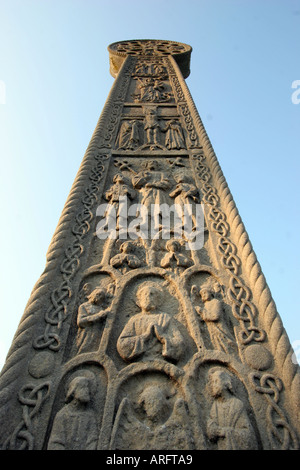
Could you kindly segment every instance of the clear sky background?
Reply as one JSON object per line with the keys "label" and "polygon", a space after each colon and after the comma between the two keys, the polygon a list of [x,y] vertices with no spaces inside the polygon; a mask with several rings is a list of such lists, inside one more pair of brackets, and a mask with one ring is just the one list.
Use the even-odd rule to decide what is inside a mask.
{"label": "clear sky background", "polygon": [[0,246],[1,251],[0,280],[0,369],[3,364],[32,289],[44,269],[46,253],[76,174],[113,82],[109,69],[107,46],[114,41],[132,39],[165,39],[188,43],[193,47],[190,76],[187,82],[235,200],[291,341],[298,348],[300,343],[299,280],[299,206],[300,104],[292,103],[292,83],[300,78],[299,46],[300,42],[300,2],[294,0],[43,0],[0,0],[0,84],[5,85],[6,94],[0,105],[0,185],[1,217]]}

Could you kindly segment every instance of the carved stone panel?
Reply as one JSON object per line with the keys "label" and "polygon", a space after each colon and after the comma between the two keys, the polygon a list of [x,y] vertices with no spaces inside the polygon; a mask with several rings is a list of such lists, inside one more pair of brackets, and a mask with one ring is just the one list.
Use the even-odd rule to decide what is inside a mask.
{"label": "carved stone panel", "polygon": [[213,150],[184,80],[189,74],[190,46],[172,41],[134,40],[115,43],[109,46],[110,69],[115,81],[67,202],[47,255],[47,265],[30,298],[0,378],[0,443],[2,449],[93,450],[222,450],[299,449],[299,369],[291,360],[292,351],[245,230]]}

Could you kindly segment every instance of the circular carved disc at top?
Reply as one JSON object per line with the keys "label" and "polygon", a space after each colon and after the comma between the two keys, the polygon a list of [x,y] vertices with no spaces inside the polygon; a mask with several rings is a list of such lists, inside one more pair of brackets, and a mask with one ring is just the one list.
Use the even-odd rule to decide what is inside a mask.
{"label": "circular carved disc at top", "polygon": [[191,50],[191,46],[181,43],[173,41],[155,40],[133,40],[129,41],[122,41],[114,43],[109,46],[109,50],[115,52],[122,54],[129,55],[160,56],[171,55],[175,55],[192,51]]}
{"label": "circular carved disc at top", "polygon": [[114,77],[116,76],[123,62],[128,55],[130,56],[139,57],[143,59],[156,59],[167,56],[173,56],[179,66],[185,79],[189,75],[190,71],[189,67],[190,63],[190,58],[192,47],[186,44],[174,41],[146,39],[144,40],[131,40],[115,42],[108,46],[110,57],[111,72]]}

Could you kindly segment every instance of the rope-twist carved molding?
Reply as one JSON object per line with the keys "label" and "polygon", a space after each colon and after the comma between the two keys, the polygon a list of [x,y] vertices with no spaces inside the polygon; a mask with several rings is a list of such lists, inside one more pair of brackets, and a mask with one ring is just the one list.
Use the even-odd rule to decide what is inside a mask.
{"label": "rope-twist carved molding", "polygon": [[[237,249],[230,239],[230,226],[226,221],[226,216],[220,208],[220,199],[215,188],[212,192],[212,186],[209,185],[209,168],[204,172],[205,176],[205,181],[201,180],[202,171],[206,157],[202,154],[194,156],[196,162],[195,166],[196,172],[201,183],[202,195],[202,199],[208,208],[209,219],[211,223],[211,229],[217,233],[218,239],[217,248],[219,252],[222,265],[227,272],[229,276],[228,297],[231,302],[233,314],[241,324],[241,328],[239,334],[239,338],[242,344],[247,345],[253,342],[261,342],[266,339],[266,335],[265,331],[258,327],[255,322],[257,315],[257,311],[252,299],[252,295],[251,291],[244,283],[239,275],[240,268],[242,264],[237,254]],[[269,392],[262,388],[255,386],[255,390],[261,393],[265,393],[269,403],[267,411],[267,418],[269,425],[270,433],[270,437],[273,447],[277,447],[283,449],[294,448],[298,448],[297,438],[284,413],[279,407],[278,403],[279,399],[279,393],[283,388],[280,380],[272,375],[277,386],[275,398],[271,400]],[[269,383],[264,378],[268,375],[261,377],[265,384]],[[214,203],[218,207],[213,207]],[[275,388],[270,387],[270,391]],[[197,165],[200,160],[201,164]]]}
{"label": "rope-twist carved molding", "polygon": [[[203,202],[209,206],[209,218],[211,229],[218,234],[218,249],[223,267],[229,275],[229,296],[231,300],[234,315],[242,324],[240,335],[240,340],[242,344],[246,345],[253,341],[261,342],[268,338],[271,344],[275,362],[279,366],[290,402],[294,405],[297,413],[299,409],[300,399],[300,382],[299,367],[291,362],[292,350],[270,292],[237,209],[213,149],[185,81],[181,77],[175,61],[170,60],[179,78],[175,88],[175,94],[178,90],[180,100],[184,95],[196,128],[203,151],[196,156],[196,169],[203,188]],[[255,323],[258,312],[264,326],[264,329]],[[248,287],[240,276],[241,266],[243,266],[243,280],[246,275],[249,282]],[[283,423],[288,434],[290,427],[285,417]],[[295,418],[295,427],[300,426]],[[254,296],[259,301],[254,302]],[[293,437],[290,442],[294,442]]]}
{"label": "rope-twist carved molding", "polygon": [[[47,253],[47,263],[44,271],[33,290],[13,341],[0,377],[0,412],[5,414],[9,401],[15,400],[20,376],[26,372],[29,351],[32,347],[32,343],[34,337],[34,344],[38,349],[47,348],[55,352],[60,349],[59,331],[67,314],[67,307],[72,291],[71,281],[78,269],[78,262],[82,249],[80,241],[89,229],[91,218],[91,206],[96,200],[96,192],[99,188],[99,171],[103,171],[103,155],[98,154],[103,144],[104,129],[110,141],[113,137],[112,129],[107,127],[108,123],[116,129],[118,121],[112,114],[113,106],[115,101],[125,97],[125,90],[121,72],[114,84],[98,122],[69,195]],[[46,324],[43,334],[36,338],[34,336],[34,331],[41,320],[41,312],[45,304],[49,302],[49,290],[51,290],[50,305],[44,317]],[[129,75],[128,65],[133,61],[130,57],[122,65]],[[70,229],[74,237],[71,246],[66,246],[70,236]],[[78,208],[83,205],[83,209],[78,215]],[[62,278],[62,282],[57,287],[57,280]],[[95,166],[95,158],[98,159]]]}
{"label": "rope-twist carved molding", "polygon": [[[232,305],[233,315],[240,321],[241,325],[240,339],[243,344],[248,344],[252,341],[262,341],[265,337],[264,332],[255,325],[256,309],[251,300],[251,291],[244,283],[239,275],[241,262],[237,254],[237,248],[232,242],[229,237],[230,231],[230,227],[227,221],[226,216],[220,208],[220,199],[215,188],[209,183],[211,178],[208,166],[204,171],[206,157],[202,154],[194,155],[196,174],[201,182],[202,200],[208,209],[208,218],[210,222],[211,228],[218,236],[217,243],[217,249],[219,253],[222,266],[228,272],[230,280],[228,290],[228,297]],[[201,178],[204,173],[204,180]]]}
{"label": "rope-twist carved molding", "polygon": [[103,177],[105,168],[104,163],[107,159],[109,155],[95,155],[96,164],[92,171],[90,178],[93,182],[84,190],[84,196],[82,200],[83,207],[81,211],[75,218],[75,224],[72,229],[72,233],[74,237],[71,244],[65,249],[65,255],[60,268],[63,280],[59,286],[50,295],[51,303],[45,315],[46,326],[43,334],[34,339],[33,346],[37,349],[43,349],[48,348],[54,351],[60,350],[61,342],[58,333],[62,327],[63,321],[68,317],[68,307],[69,301],[72,295],[72,280],[79,268],[80,264],[79,258],[84,249],[82,241],[90,228],[90,223],[94,216],[93,215],[92,209],[96,202],[100,183]]}
{"label": "rope-twist carved molding", "polygon": [[[283,384],[291,383],[294,390],[299,378],[287,362],[291,349],[253,250],[203,126],[186,89],[174,73],[171,77],[180,102],[178,107],[191,142],[190,149],[199,149],[199,142],[204,147],[204,154],[198,151],[194,158],[196,173],[201,184],[202,199],[208,208],[208,220],[210,229],[216,236],[216,246],[221,264],[228,276],[228,297],[231,303],[233,314],[240,324],[240,334],[239,339],[243,346],[270,339],[276,363],[283,369],[287,366],[288,372],[283,371],[284,378],[283,382],[271,373],[252,373],[252,384],[257,393],[263,394],[268,402],[267,415],[273,441],[281,448],[296,448],[296,436],[279,405]],[[73,280],[80,266],[80,258],[84,249],[84,238],[90,230],[90,224],[93,217],[92,208],[96,202],[99,185],[104,174],[104,161],[107,156],[98,154],[96,149],[111,148],[122,105],[118,100],[124,100],[127,88],[123,80],[105,122],[101,136],[97,135],[97,145],[91,145],[96,164],[92,169],[90,157],[88,169],[81,181],[80,189],[81,195],[80,204],[81,210],[77,214],[78,206],[72,205],[68,202],[60,223],[48,252],[46,269],[35,289],[26,314],[23,318],[0,384],[8,385],[14,379],[20,352],[30,331],[32,341],[32,329],[41,306],[40,301],[41,296],[49,298],[49,285],[51,290],[49,307],[44,316],[44,333],[34,338],[33,346],[37,349],[48,349],[54,352],[59,350],[61,346],[60,332],[69,313],[69,304],[73,294]],[[49,394],[49,382],[36,386],[30,384],[23,387],[18,397],[22,407],[22,420],[12,434],[8,442],[9,448],[34,448],[34,418]],[[71,192],[71,201],[76,199],[77,204],[79,191]],[[66,240],[70,240],[70,230],[72,235],[72,243],[66,246]],[[130,67],[126,67],[128,84]],[[89,177],[89,185],[83,184]],[[83,175],[82,169],[79,178]],[[59,269],[57,264],[59,258]]]}
{"label": "rope-twist carved molding", "polygon": [[24,450],[33,450],[34,446],[34,427],[33,420],[34,418],[40,410],[50,391],[50,383],[47,382],[40,385],[35,386],[31,384],[22,387],[18,395],[19,401],[23,405],[22,414],[22,420],[14,431],[10,438],[6,442],[4,446],[5,449]]}
{"label": "rope-twist carved molding", "polygon": [[251,379],[252,385],[257,392],[265,395],[268,401],[267,420],[273,439],[277,443],[277,447],[283,450],[296,449],[298,448],[298,444],[297,437],[292,427],[287,422],[284,414],[278,404],[280,397],[280,392],[282,391],[283,387],[282,381],[277,377],[269,373],[260,373],[256,372],[251,374]]}
{"label": "rope-twist carved molding", "polygon": [[276,365],[285,385],[285,392],[291,405],[295,410],[294,419],[295,426],[299,429],[300,391],[300,381],[299,366],[292,361],[293,350],[285,331],[280,317],[277,311],[274,301],[254,252],[246,231],[225,180],[203,125],[198,115],[199,126],[201,130],[200,135],[200,141],[203,145],[208,164],[211,169],[211,174],[215,183],[215,188],[219,191],[220,198],[227,220],[231,227],[231,235],[235,242],[243,268],[243,277],[248,279],[248,284],[252,293],[252,302],[256,307],[259,314],[260,321],[268,338],[268,343],[273,354]]}
{"label": "rope-twist carved molding", "polygon": [[284,328],[265,278],[263,274],[246,231],[218,162],[215,154],[204,127],[190,95],[190,105],[194,110],[195,119],[198,123],[200,141],[203,147],[212,176],[214,180],[216,189],[218,190],[227,220],[231,227],[232,236],[235,241],[243,267],[243,276],[248,278],[248,284],[251,289],[254,302],[259,312],[259,316],[269,340],[269,345],[283,380],[290,402],[295,407],[295,424],[298,428],[300,420],[298,419],[300,407],[300,379],[299,366],[292,361],[293,350]]}

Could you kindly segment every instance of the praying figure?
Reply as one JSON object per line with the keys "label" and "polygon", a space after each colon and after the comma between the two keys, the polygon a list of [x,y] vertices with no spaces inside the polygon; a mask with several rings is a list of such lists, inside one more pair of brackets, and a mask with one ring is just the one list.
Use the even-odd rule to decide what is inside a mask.
{"label": "praying figure", "polygon": [[137,298],[136,304],[141,308],[141,313],[132,316],[124,328],[117,342],[117,349],[120,355],[124,360],[129,362],[140,359],[145,360],[151,360],[158,357],[173,362],[178,362],[184,354],[186,347],[184,339],[175,321],[170,315],[159,310],[163,297],[162,289],[156,284],[150,281],[146,281],[138,288],[136,296]]}
{"label": "praying figure", "polygon": [[130,269],[138,268],[143,264],[141,260],[133,253],[134,249],[134,246],[132,242],[127,241],[121,244],[120,249],[121,253],[114,256],[110,261],[111,266],[115,268],[122,268],[124,273]]}
{"label": "praying figure", "polygon": [[219,450],[257,450],[257,442],[253,427],[250,421],[245,407],[242,401],[234,396],[232,380],[230,375],[225,370],[215,367],[210,370],[208,378],[208,386],[210,393],[214,400],[207,423],[207,435],[212,442],[216,442]]}
{"label": "praying figure", "polygon": [[166,242],[166,248],[168,252],[164,256],[161,261],[161,266],[164,268],[170,268],[174,270],[176,274],[180,274],[183,270],[190,266],[191,266],[192,262],[190,258],[181,253],[180,252],[181,246],[178,240],[171,239]]}

